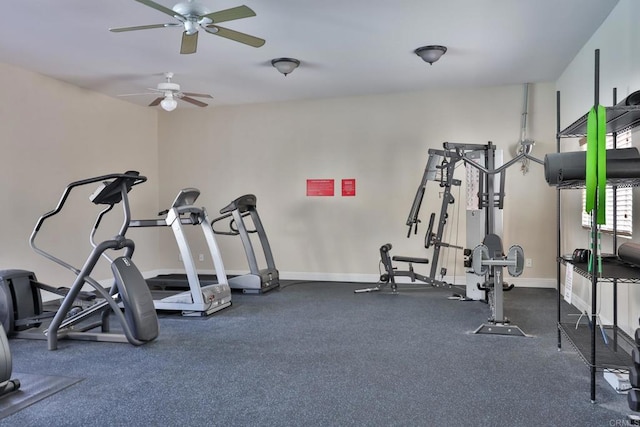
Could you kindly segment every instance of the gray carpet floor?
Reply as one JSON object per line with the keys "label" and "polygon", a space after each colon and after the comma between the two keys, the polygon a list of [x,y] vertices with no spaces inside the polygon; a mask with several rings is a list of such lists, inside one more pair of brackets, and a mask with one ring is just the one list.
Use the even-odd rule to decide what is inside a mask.
{"label": "gray carpet floor", "polygon": [[599,373],[596,404],[589,399],[589,370],[569,345],[557,351],[556,316],[556,292],[548,289],[516,289],[505,294],[505,312],[529,337],[476,335],[472,333],[490,315],[487,304],[449,300],[452,289],[401,287],[399,296],[382,293],[354,294],[364,284],[336,283],[296,283],[263,295],[233,294],[233,306],[203,320],[161,316],[159,339],[140,348],[126,344],[61,341],[57,351],[47,351],[46,341],[10,340],[15,372],[82,378],[79,382],[0,421],[0,425],[25,426],[421,426],[473,425],[478,426],[601,426],[626,425],[626,396],[616,394]]}

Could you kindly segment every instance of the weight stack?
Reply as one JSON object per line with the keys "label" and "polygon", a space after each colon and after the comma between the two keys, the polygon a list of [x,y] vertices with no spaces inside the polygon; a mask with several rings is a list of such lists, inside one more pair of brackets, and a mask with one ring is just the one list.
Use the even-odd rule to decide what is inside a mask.
{"label": "weight stack", "polygon": [[629,408],[633,411],[640,412],[640,327],[635,332],[635,347],[632,351],[632,365],[629,371],[629,378],[632,389],[628,391],[627,397]]}

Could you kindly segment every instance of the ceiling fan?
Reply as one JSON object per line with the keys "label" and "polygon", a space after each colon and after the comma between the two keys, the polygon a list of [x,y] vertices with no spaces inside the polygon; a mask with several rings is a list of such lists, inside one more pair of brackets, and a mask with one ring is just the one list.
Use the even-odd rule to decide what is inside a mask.
{"label": "ceiling fan", "polygon": [[213,98],[210,94],[205,94],[186,92],[182,92],[180,89],[180,85],[171,81],[174,75],[172,72],[168,72],[164,74],[167,81],[158,84],[156,88],[148,88],[152,92],[146,93],[126,94],[120,96],[129,96],[153,94],[163,94],[151,102],[148,106],[154,106],[161,105],[162,108],[167,111],[173,111],[177,106],[177,100],[181,100],[190,103],[199,107],[205,107],[209,104],[193,98],[195,97],[202,98]]}
{"label": "ceiling fan", "polygon": [[244,5],[216,12],[212,12],[196,0],[190,0],[178,3],[170,9],[150,0],[134,0],[166,14],[179,21],[169,23],[117,28],[110,28],[110,32],[122,32],[169,27],[184,27],[183,31],[180,54],[191,54],[196,53],[199,29],[202,29],[208,33],[216,35],[255,47],[260,47],[265,44],[265,40],[243,33],[218,26],[218,23],[256,16],[253,10]]}

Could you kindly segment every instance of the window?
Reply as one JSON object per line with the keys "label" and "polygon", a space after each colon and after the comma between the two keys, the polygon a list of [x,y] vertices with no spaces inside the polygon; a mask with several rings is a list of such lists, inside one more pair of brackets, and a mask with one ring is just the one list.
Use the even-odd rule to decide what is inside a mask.
{"label": "window", "polygon": [[[616,191],[616,198],[617,220],[616,229],[618,234],[623,235],[631,236],[632,232],[632,187],[618,187]],[[606,224],[601,225],[601,231],[613,232],[613,189],[608,185],[606,192]],[[630,148],[632,145],[631,130],[618,133],[616,141],[616,148]],[[591,228],[591,215],[584,210],[586,195],[586,190],[582,191],[582,227]],[[613,136],[607,136],[607,149],[613,149]],[[586,152],[586,142],[581,141],[582,148]]]}

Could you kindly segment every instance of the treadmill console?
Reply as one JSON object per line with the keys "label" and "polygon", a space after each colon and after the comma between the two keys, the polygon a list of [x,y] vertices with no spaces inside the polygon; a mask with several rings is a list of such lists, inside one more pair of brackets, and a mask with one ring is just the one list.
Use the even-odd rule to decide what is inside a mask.
{"label": "treadmill console", "polygon": [[182,206],[193,205],[199,196],[201,192],[197,189],[193,188],[187,188],[180,190],[173,203],[172,204],[172,208],[176,208]]}

